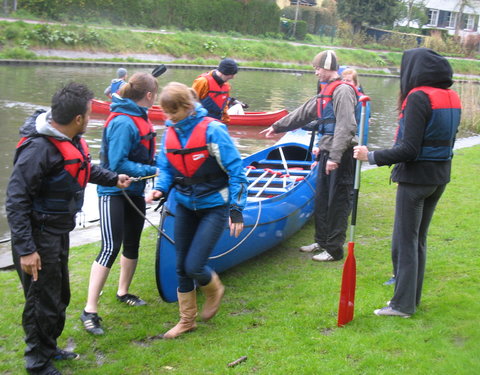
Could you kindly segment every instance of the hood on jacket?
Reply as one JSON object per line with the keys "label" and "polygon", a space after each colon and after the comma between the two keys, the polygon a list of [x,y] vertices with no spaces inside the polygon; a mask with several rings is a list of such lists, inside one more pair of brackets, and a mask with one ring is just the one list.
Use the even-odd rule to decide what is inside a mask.
{"label": "hood on jacket", "polygon": [[402,98],[405,98],[410,91],[415,88],[421,86],[428,86],[446,89],[453,84],[453,71],[447,59],[430,49],[424,48],[416,48],[405,51],[402,57],[400,76],[401,81],[400,86]]}
{"label": "hood on jacket", "polygon": [[124,113],[129,115],[147,117],[147,108],[139,106],[137,103],[132,100],[127,98],[123,98],[117,94],[112,94],[112,103],[110,107],[111,112]]}
{"label": "hood on jacket", "polygon": [[70,138],[52,126],[51,110],[46,111],[42,110],[37,110],[33,115],[27,118],[27,119],[20,129],[20,137],[29,137],[38,135],[42,135],[54,137],[61,140],[72,140]]}

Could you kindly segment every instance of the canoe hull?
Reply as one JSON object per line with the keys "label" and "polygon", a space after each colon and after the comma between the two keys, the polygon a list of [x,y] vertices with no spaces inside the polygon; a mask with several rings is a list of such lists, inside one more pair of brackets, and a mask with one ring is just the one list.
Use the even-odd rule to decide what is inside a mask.
{"label": "canoe hull", "polygon": [[[247,112],[243,115],[230,115],[230,126],[262,126],[266,127],[271,125],[276,121],[288,114],[287,110],[283,109],[283,110],[268,112]],[[92,112],[94,115],[107,116],[110,114],[110,108],[111,102],[94,99],[92,101]],[[153,122],[163,124],[166,120],[166,116],[161,107],[157,105],[153,105],[148,111],[149,119]]]}
{"label": "canoe hull", "polygon": [[[225,228],[210,257],[208,265],[217,272],[222,272],[258,255],[274,247],[289,238],[301,228],[313,214],[314,208],[314,186],[317,173],[317,167],[312,170],[304,171],[304,179],[296,184],[292,189],[276,196],[259,199],[254,197],[248,199],[244,213],[244,229],[238,238],[230,237],[229,228]],[[173,243],[174,229],[175,201],[170,198],[162,209],[160,224],[160,230],[167,235],[159,235],[157,243],[156,274],[157,287],[162,298],[169,303],[177,300],[177,279],[175,269],[175,248]],[[279,146],[274,146],[244,159],[245,166],[265,159]],[[303,150],[305,156],[308,147],[302,144],[294,143],[281,144],[286,153],[291,149]]]}
{"label": "canoe hull", "polygon": [[[110,113],[110,108],[111,102],[104,101],[93,99],[92,102],[92,113],[97,115],[108,116]],[[166,116],[160,106],[153,105],[148,111],[148,116],[151,121],[162,124],[166,121]]]}
{"label": "canoe hull", "polygon": [[243,115],[230,115],[230,126],[262,126],[266,127],[270,126],[275,122],[288,114],[288,111],[285,109],[269,112],[247,112]]}

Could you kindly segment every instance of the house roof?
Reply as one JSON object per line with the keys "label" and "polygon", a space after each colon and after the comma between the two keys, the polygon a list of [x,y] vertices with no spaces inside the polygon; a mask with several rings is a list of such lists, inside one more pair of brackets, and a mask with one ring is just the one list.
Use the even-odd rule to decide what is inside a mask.
{"label": "house roof", "polygon": [[[424,4],[427,9],[436,9],[446,11],[455,12],[459,12],[462,0],[426,0]],[[470,3],[464,7],[463,14],[480,14],[480,0],[470,0],[466,2]]]}

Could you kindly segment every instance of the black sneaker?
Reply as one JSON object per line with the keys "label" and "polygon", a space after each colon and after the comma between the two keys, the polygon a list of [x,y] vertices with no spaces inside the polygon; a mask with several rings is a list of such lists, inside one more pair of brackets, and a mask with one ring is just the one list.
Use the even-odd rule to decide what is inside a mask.
{"label": "black sneaker", "polygon": [[127,304],[131,306],[142,306],[147,304],[146,302],[137,296],[128,293],[122,296],[116,295],[116,297],[119,301]]}
{"label": "black sneaker", "polygon": [[54,360],[75,360],[80,358],[80,355],[72,351],[69,351],[63,350],[57,347],[53,357]]}
{"label": "black sneaker", "polygon": [[103,335],[104,331],[100,325],[100,321],[102,321],[101,317],[99,317],[97,313],[88,313],[84,311],[83,311],[80,317],[80,318],[84,325],[85,330],[90,333],[96,335]]}
{"label": "black sneaker", "polygon": [[27,370],[28,373],[32,375],[62,375],[62,373],[52,365],[50,364],[46,367],[40,370]]}

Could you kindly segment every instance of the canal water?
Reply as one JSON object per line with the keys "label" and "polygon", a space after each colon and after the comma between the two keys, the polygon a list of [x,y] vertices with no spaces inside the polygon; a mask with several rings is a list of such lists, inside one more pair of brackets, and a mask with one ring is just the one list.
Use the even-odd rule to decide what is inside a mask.
{"label": "canal water", "polygon": [[[9,237],[7,221],[5,215],[5,191],[11,171],[15,146],[18,141],[18,129],[23,123],[26,117],[30,115],[38,108],[48,108],[52,94],[60,87],[70,81],[86,83],[94,92],[97,98],[104,99],[103,91],[115,74],[116,67],[86,67],[39,66],[0,66],[0,133],[1,170],[0,177],[0,241]],[[254,71],[241,71],[231,82],[232,88],[231,95],[248,104],[251,111],[271,111],[285,108],[290,111],[294,109],[315,93],[316,87],[316,77],[312,74]],[[395,78],[359,77],[364,90],[371,98],[371,116],[369,142],[372,148],[390,147],[396,125],[396,103],[399,81]],[[258,134],[262,128],[252,127],[231,127],[230,131],[243,157],[275,143],[276,139],[266,139]],[[192,69],[170,69],[159,78],[160,86],[164,86],[167,82],[176,81],[189,85],[204,70]],[[90,146],[94,161],[98,159],[103,122],[101,118],[91,118],[85,137]],[[157,131],[161,134],[164,126],[157,126]],[[129,69],[129,75],[141,69]]]}

